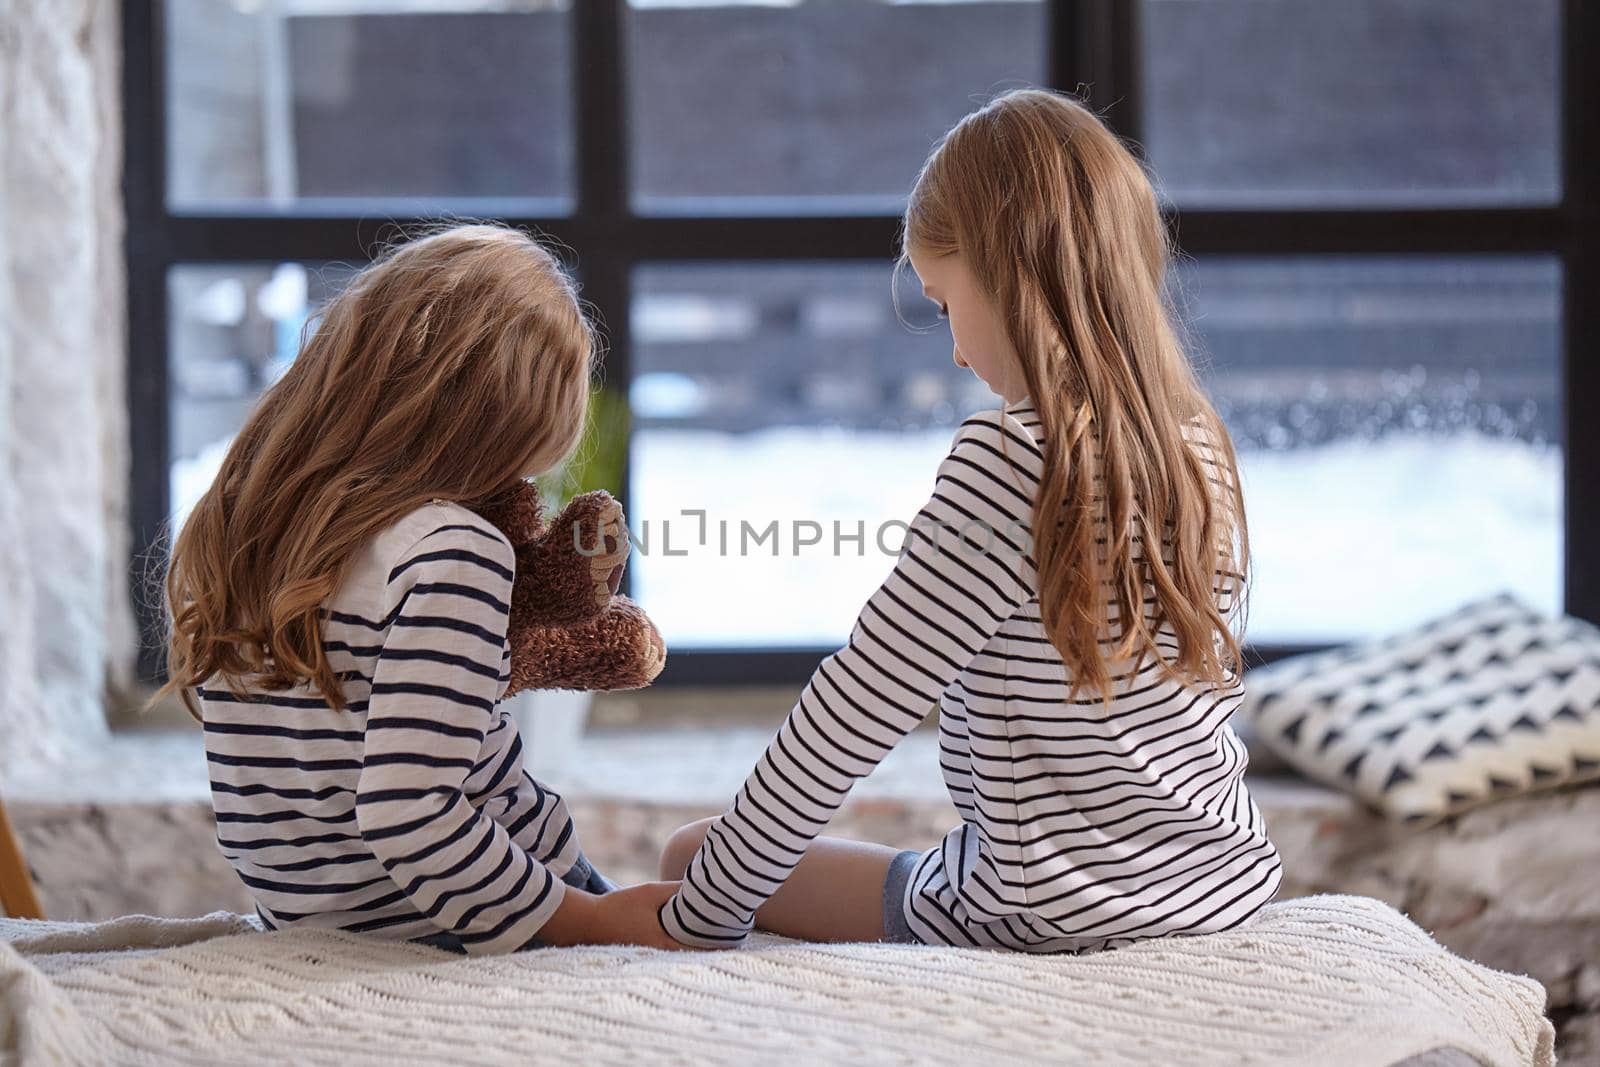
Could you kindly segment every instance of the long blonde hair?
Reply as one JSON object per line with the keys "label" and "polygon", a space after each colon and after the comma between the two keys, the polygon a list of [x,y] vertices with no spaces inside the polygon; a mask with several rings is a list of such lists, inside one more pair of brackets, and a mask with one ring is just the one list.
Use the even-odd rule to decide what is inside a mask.
{"label": "long blonde hair", "polygon": [[[1085,684],[1110,699],[1108,659],[1152,655],[1169,676],[1224,685],[1240,662],[1240,647],[1229,620],[1242,623],[1248,540],[1235,454],[1227,431],[1200,387],[1173,325],[1165,281],[1172,250],[1151,184],[1134,156],[1089,110],[1070,98],[1037,89],[1005,93],[963,120],[939,142],[914,185],[905,219],[905,245],[935,256],[959,253],[1002,317],[1042,424],[1045,450],[1042,480],[1031,518],[1042,623],[1073,677],[1072,692]],[[1215,486],[1185,427],[1197,428],[1225,477]],[[1112,604],[1116,608],[1114,648],[1107,654],[1100,644]],[[1176,656],[1164,654],[1156,634],[1165,625],[1177,636]]]}
{"label": "long blonde hair", "polygon": [[176,689],[198,717],[190,689],[216,675],[236,693],[244,683],[272,690],[309,682],[335,709],[345,706],[341,688],[321,644],[320,606],[338,589],[358,548],[408,512],[436,498],[474,505],[497,495],[523,476],[553,468],[573,449],[582,432],[596,340],[571,284],[552,254],[525,233],[493,225],[460,225],[394,247],[361,272],[328,304],[290,369],[264,394],[230,446],[220,471],[178,534],[164,583],[170,623],[165,694]]}

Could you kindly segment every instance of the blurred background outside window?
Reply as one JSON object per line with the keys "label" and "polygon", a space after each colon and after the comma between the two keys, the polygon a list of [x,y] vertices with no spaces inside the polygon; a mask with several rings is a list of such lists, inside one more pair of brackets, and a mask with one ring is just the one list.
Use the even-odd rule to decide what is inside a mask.
{"label": "blurred background outside window", "polygon": [[[577,5],[533,0],[168,0],[163,6],[166,210],[173,219],[414,219],[444,214],[534,220],[573,235],[578,276],[610,272],[602,316],[618,338],[604,376],[632,405],[626,501],[634,528],[652,525],[658,539],[630,563],[632,587],[677,651],[835,648],[894,559],[872,543],[875,528],[916,512],[961,418],[999,402],[950,359],[950,337],[909,273],[895,278],[890,241],[871,257],[809,238],[805,254],[719,255],[727,226],[889,227],[932,144],[954,121],[1000,90],[1050,82],[1062,6],[1041,1],[696,3],[635,0],[609,15],[618,69],[590,71],[580,61]],[[1287,231],[1223,253],[1200,248],[1178,262],[1171,283],[1198,368],[1238,445],[1258,571],[1248,635],[1255,645],[1338,642],[1400,627],[1502,587],[1555,611],[1562,592],[1562,266],[1557,252],[1333,252],[1308,249]],[[1183,238],[1185,212],[1468,210],[1559,203],[1559,3],[1476,0],[1144,0],[1138,8],[1125,108]],[[167,513],[180,519],[205,486],[250,404],[292,362],[304,328],[362,260],[348,230],[330,230],[322,257],[294,259],[242,247],[166,268]],[[589,136],[625,155],[621,216],[595,221],[584,169],[581,79],[612,80],[624,125]],[[797,554],[715,552],[717,522],[818,522],[825,541]],[[682,509],[704,509],[714,536],[682,557],[657,551],[662,520],[688,534]],[[671,256],[649,237],[664,223],[682,224]],[[833,551],[833,523],[868,537]]]}

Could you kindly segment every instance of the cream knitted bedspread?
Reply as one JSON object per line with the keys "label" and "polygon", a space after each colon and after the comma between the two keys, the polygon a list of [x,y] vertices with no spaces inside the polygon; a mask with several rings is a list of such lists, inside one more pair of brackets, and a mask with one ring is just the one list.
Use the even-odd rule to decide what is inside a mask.
{"label": "cream knitted bedspread", "polygon": [[1531,979],[1499,973],[1454,956],[1388,906],[1364,898],[1326,896],[1271,904],[1247,930],[1150,942],[1083,957],[1029,957],[996,952],[879,945],[810,946],[764,938],[744,950],[711,954],[612,948],[552,950],[472,960],[425,948],[321,931],[257,934],[243,917],[219,914],[196,920],[125,919],[91,926],[0,920],[0,1064],[123,1063],[396,1065],[416,1063],[551,1064],[940,1064],[1009,1063],[1178,1064],[1387,1064],[1445,1045],[1466,1051],[1486,1064],[1550,1064],[1554,1031],[1543,1016],[1544,990]]}

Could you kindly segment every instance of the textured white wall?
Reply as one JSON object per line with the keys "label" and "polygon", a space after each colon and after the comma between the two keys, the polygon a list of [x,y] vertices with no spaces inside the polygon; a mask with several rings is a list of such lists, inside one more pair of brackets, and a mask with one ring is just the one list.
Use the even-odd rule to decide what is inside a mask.
{"label": "textured white wall", "polygon": [[114,0],[0,0],[0,776],[17,763],[66,754],[105,735],[105,694],[130,676],[133,628],[126,584],[126,416],[124,400],[124,342],[118,12]]}

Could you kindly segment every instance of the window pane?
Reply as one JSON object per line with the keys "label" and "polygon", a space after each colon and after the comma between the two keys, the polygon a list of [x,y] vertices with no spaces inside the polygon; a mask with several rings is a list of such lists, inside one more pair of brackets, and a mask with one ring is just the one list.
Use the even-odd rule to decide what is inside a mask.
{"label": "window pane", "polygon": [[222,3],[215,0],[169,0],[165,5],[167,76],[169,201],[175,209],[256,208],[315,209],[319,200],[349,198],[565,198],[571,193],[573,156],[570,104],[570,19],[563,3],[547,0],[509,6],[496,1],[384,0],[365,3],[289,0],[265,4]]}
{"label": "window pane", "polygon": [[1210,359],[1204,374],[1238,447],[1255,568],[1248,636],[1254,642],[1340,640],[1388,632],[1449,609],[1474,596],[1507,589],[1548,611],[1560,608],[1562,521],[1559,380],[1560,270],[1553,258],[1202,258],[1179,275],[1191,324]]}
{"label": "window pane", "polygon": [[[897,210],[937,137],[995,91],[1045,81],[1043,4],[1016,0],[919,3],[849,0],[828,4],[717,3],[704,5],[673,0],[631,0],[627,21],[634,197],[644,209],[706,209],[704,204],[674,204],[685,198],[832,198],[811,210]],[[770,207],[783,213],[808,209],[792,202]]]}
{"label": "window pane", "polygon": [[344,285],[356,268],[339,264],[311,267],[298,263],[262,264],[178,265],[168,273],[169,337],[169,476],[170,508],[175,530],[211,483],[234,436],[261,392],[277,380],[296,356],[303,326],[315,311]]}
{"label": "window pane", "polygon": [[1145,0],[1142,6],[1144,141],[1167,196],[1180,205],[1218,207],[1460,205],[1545,203],[1558,199],[1559,0],[1407,0]]}
{"label": "window pane", "polygon": [[[1559,269],[1547,258],[1200,259],[1178,277],[1202,374],[1239,445],[1256,571],[1248,637],[1255,642],[1344,640],[1379,633],[1448,609],[1473,595],[1508,588],[1548,611],[1560,606],[1562,465],[1559,444]],[[825,265],[653,265],[636,272],[631,523],[645,541],[630,565],[637,594],[675,647],[836,645],[846,637],[856,611],[891,567],[900,536],[886,521],[908,519],[923,502],[959,418],[997,402],[969,373],[953,367],[943,329],[917,333],[897,323],[884,267]],[[900,296],[904,315],[915,327],[929,323],[907,279]],[[835,539],[834,522],[845,535],[864,528],[865,544]]]}
{"label": "window pane", "polygon": [[[634,591],[672,646],[836,646],[844,641],[862,604],[893,567],[904,532],[880,524],[911,519],[926,500],[961,417],[999,403],[971,373],[953,364],[949,335],[909,272],[901,276],[897,314],[888,264],[652,264],[635,271],[630,526],[641,539],[629,564]],[[835,522],[842,536],[863,532],[862,542],[835,540]],[[682,511],[704,509],[705,541],[699,519]],[[816,534],[819,544],[796,545]],[[776,522],[775,534],[757,541]]]}

